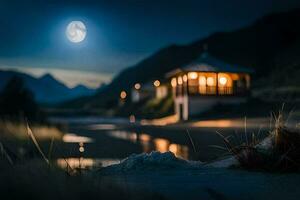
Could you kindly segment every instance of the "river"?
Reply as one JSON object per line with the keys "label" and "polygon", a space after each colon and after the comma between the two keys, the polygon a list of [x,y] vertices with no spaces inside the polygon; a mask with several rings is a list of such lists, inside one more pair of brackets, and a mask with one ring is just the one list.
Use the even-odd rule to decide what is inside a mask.
{"label": "river", "polygon": [[74,117],[72,118],[52,118],[52,121],[67,124],[67,129],[66,133],[63,137],[63,141],[59,146],[61,152],[64,152],[57,158],[57,162],[61,167],[66,167],[67,163],[73,167],[88,168],[105,166],[118,163],[123,159],[133,154],[144,153],[148,153],[152,151],[158,151],[162,152],[171,151],[177,156],[182,158],[191,160],[210,161],[215,159],[221,156],[225,156],[229,152],[225,148],[221,134],[229,139],[233,144],[248,143],[250,144],[253,138],[260,139],[266,136],[268,132],[270,123],[267,119],[227,119],[196,121],[165,125],[155,125],[141,121],[130,123],[128,119],[116,118],[80,117]]}

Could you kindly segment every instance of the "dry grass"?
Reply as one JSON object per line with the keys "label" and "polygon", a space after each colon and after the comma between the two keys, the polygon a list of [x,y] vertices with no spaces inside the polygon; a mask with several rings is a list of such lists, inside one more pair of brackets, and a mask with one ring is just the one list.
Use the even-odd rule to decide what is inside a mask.
{"label": "dry grass", "polygon": [[[71,199],[75,200],[86,199],[122,199],[126,200],[133,199],[164,199],[162,196],[148,191],[144,191],[140,189],[128,191],[127,192],[126,187],[110,181],[102,181],[102,177],[95,171],[81,171],[81,169],[75,169],[71,168],[66,158],[65,161],[67,168],[59,168],[50,162],[51,153],[54,143],[53,135],[51,134],[47,137],[43,134],[35,133],[34,130],[39,130],[38,128],[32,129],[29,125],[9,123],[4,123],[1,130],[5,130],[5,136],[2,135],[2,138],[12,137],[24,140],[26,138],[32,141],[30,143],[31,148],[36,150],[38,156],[29,158],[16,158],[16,150],[12,151],[8,148],[0,141],[0,189],[1,199],[30,199],[34,200],[41,199]],[[40,146],[39,139],[49,139],[47,138],[52,137],[51,144],[47,155]],[[62,135],[55,135],[57,139]]]}
{"label": "dry grass", "polygon": [[[247,169],[257,170],[278,171],[282,172],[293,171],[300,171],[300,130],[296,128],[294,129],[288,128],[286,124],[288,119],[284,117],[283,111],[281,111],[276,114],[272,113],[272,119],[274,123],[274,127],[270,131],[268,137],[261,141],[253,134],[251,139],[246,138],[246,142],[236,146],[231,143],[229,139],[218,133],[221,136],[228,151],[230,153],[239,161],[241,167]],[[245,138],[247,135],[245,129]]]}
{"label": "dry grass", "polygon": [[[2,137],[9,138],[19,139],[21,140],[28,139],[28,133],[27,124],[26,122],[20,123],[20,122],[0,121],[0,138],[4,138]],[[51,140],[53,137],[55,140],[59,140],[62,138],[63,134],[60,130],[53,126],[39,125],[32,125],[30,127],[35,136],[38,140]]]}

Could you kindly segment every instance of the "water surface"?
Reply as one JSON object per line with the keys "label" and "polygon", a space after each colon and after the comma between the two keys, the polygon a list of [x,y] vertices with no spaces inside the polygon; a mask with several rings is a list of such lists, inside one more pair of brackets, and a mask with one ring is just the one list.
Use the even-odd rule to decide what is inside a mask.
{"label": "water surface", "polygon": [[148,153],[152,151],[158,151],[162,152],[171,151],[178,157],[191,160],[210,161],[229,153],[223,149],[223,140],[217,132],[229,138],[235,145],[243,142],[250,143],[253,136],[263,138],[269,129],[269,122],[263,119],[250,120],[246,121],[243,119],[236,120],[236,119],[211,120],[207,121],[194,121],[186,123],[173,124],[169,125],[151,125],[151,123],[131,123],[126,119],[83,118],[81,121],[80,118],[65,118],[61,120],[57,118],[55,119],[68,124],[68,133],[64,135],[63,142],[60,146],[65,155],[57,157],[57,163],[61,166],[67,166],[66,162],[73,167],[85,168],[106,166],[117,163],[134,153]]}

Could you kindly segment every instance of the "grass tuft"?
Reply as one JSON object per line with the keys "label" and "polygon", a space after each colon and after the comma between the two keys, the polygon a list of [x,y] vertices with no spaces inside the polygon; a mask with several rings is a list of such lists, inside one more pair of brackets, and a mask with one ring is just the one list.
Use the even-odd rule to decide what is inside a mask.
{"label": "grass tuft", "polygon": [[220,133],[218,131],[217,134],[222,138],[228,152],[233,155],[240,164],[241,167],[246,169],[253,170],[257,170],[276,171],[283,172],[300,171],[300,132],[299,128],[292,128],[287,126],[288,119],[291,113],[289,113],[287,119],[285,116],[283,111],[284,109],[284,104],[281,110],[277,113],[271,113],[271,119],[273,122],[274,126],[270,126],[271,128],[267,137],[262,140],[259,139],[260,130],[256,136],[253,132],[250,139],[248,136],[246,129],[246,117],[245,120],[245,140],[247,141],[238,145],[234,145],[230,140]]}

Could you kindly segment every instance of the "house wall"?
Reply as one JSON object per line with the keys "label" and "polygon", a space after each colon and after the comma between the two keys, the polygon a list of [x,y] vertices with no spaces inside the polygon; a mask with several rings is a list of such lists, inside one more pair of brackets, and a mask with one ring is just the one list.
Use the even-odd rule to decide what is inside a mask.
{"label": "house wall", "polygon": [[174,98],[174,104],[175,114],[176,114],[178,119],[183,120],[188,120],[188,97],[186,96],[180,96],[182,97],[178,97]]}
{"label": "house wall", "polygon": [[190,116],[203,113],[203,112],[207,111],[215,106],[215,105],[220,104],[226,105],[235,104],[239,104],[245,102],[246,102],[246,97],[237,97],[231,96],[233,97],[212,96],[213,97],[205,96],[201,96],[199,97],[189,97],[188,100],[188,115]]}
{"label": "house wall", "polygon": [[167,86],[163,85],[162,86],[156,87],[156,98],[160,99],[165,98],[168,94],[168,90]]}
{"label": "house wall", "polygon": [[214,97],[189,97],[188,100],[188,115],[190,116],[198,114],[206,111],[210,109],[218,103],[218,98]]}
{"label": "house wall", "polygon": [[226,105],[234,104],[238,104],[246,102],[247,98],[245,97],[238,97],[230,96],[232,97],[212,96],[190,96],[184,95],[186,96],[178,97],[174,98],[174,100],[175,112],[178,118],[184,120],[188,120],[191,116],[203,113],[203,112],[207,111],[215,106],[215,105],[220,104]]}

